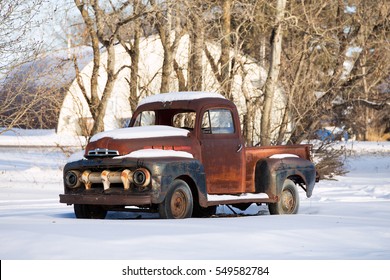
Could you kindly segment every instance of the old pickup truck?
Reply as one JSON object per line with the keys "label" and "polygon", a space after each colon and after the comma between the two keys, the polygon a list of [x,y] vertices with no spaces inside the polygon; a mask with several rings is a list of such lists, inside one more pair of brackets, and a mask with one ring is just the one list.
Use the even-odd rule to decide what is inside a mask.
{"label": "old pickup truck", "polygon": [[64,194],[60,194],[60,202],[74,206],[74,211],[77,218],[105,218],[107,211],[157,211],[161,217],[170,219],[209,216],[215,214],[217,205],[229,205],[244,210],[253,203],[260,204],[267,204],[271,214],[296,214],[299,206],[298,186],[302,187],[307,197],[311,196],[317,176],[314,164],[310,160],[311,146],[307,145],[245,147],[241,132],[239,115],[236,106],[220,94],[199,92],[178,92],[150,96],[142,100],[133,115],[128,127],[96,134],[90,140],[82,157],[65,165],[64,170]]}

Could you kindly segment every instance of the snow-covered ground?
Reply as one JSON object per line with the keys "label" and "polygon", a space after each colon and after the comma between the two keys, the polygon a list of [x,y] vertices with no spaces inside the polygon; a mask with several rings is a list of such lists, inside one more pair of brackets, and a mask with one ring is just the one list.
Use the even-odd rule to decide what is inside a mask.
{"label": "snow-covered ground", "polygon": [[[23,148],[27,142],[10,133],[0,136],[0,145],[19,142],[12,147],[0,147],[0,259],[58,259],[62,260],[75,259],[161,259],[189,260],[194,259],[234,260],[238,259],[287,260],[296,259],[343,260],[358,259],[371,260],[390,259],[390,142],[372,143],[348,142],[347,174],[334,181],[322,181],[316,184],[312,198],[306,199],[302,191],[300,212],[296,215],[271,216],[265,206],[252,206],[240,217],[221,216],[217,218],[174,220],[160,220],[153,214],[110,213],[105,220],[84,220],[75,218],[73,208],[59,203],[59,195],[62,191],[62,168],[67,160],[67,153],[60,149],[51,147]],[[42,138],[41,143],[58,139],[48,131],[45,137],[37,133]],[[231,214],[227,206],[218,208],[219,213]]]}

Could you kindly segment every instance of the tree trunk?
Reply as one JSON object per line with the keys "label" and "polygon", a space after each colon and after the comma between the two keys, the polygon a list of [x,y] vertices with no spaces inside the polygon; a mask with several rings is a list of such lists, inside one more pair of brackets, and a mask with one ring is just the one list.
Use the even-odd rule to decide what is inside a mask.
{"label": "tree trunk", "polygon": [[173,56],[171,52],[165,47],[164,48],[164,54],[162,70],[162,74],[160,92],[163,93],[168,93],[170,90],[170,79],[171,75],[173,72]]}
{"label": "tree trunk", "polygon": [[[95,0],[88,2],[78,0],[74,0],[76,5],[80,12],[85,24],[92,44],[93,56],[93,67],[90,79],[90,96],[88,96],[81,77],[76,69],[76,75],[77,81],[82,91],[87,103],[94,122],[91,135],[95,134],[104,130],[104,119],[108,103],[112,93],[114,85],[119,73],[126,66],[123,66],[116,71],[115,66],[115,49],[114,45],[117,41],[119,37],[119,31],[120,27],[129,22],[137,19],[139,15],[131,15],[126,18],[118,18],[119,20],[114,27],[108,23],[111,15],[107,14],[99,5],[99,1]],[[100,75],[99,74],[101,62],[101,45],[106,51],[107,59],[105,68],[107,75],[107,79],[103,88],[103,92],[100,96],[98,84]]]}
{"label": "tree trunk", "polygon": [[130,55],[131,61],[130,72],[131,70],[130,77],[130,92],[129,101],[132,113],[136,110],[138,103],[138,99],[139,99],[138,95],[139,79],[138,81],[139,69],[140,46],[140,38],[141,34],[140,30],[140,26],[137,24],[134,36],[134,44],[133,42],[132,50]]}
{"label": "tree trunk", "polygon": [[275,26],[272,33],[271,42],[271,54],[270,65],[266,82],[263,89],[264,93],[264,102],[261,120],[261,145],[271,145],[271,112],[273,105],[274,94],[277,87],[278,80],[279,76],[281,55],[282,39],[282,22],[284,18],[285,7],[286,5],[286,0],[277,0],[276,16],[275,21]]}
{"label": "tree trunk", "polygon": [[266,38],[263,33],[262,35],[261,33],[260,38],[260,62],[260,66],[264,68],[266,68]]}
{"label": "tree trunk", "polygon": [[188,82],[188,90],[197,91],[201,91],[203,88],[203,63],[202,63],[204,43],[204,27],[198,15],[192,14],[191,13],[190,18],[192,22],[192,29],[189,36],[190,36],[189,57],[188,76],[187,80]]}
{"label": "tree trunk", "polygon": [[183,73],[183,71],[175,59],[174,61],[174,68],[177,78],[180,92],[184,91],[188,91],[187,83],[185,77]]}
{"label": "tree trunk", "polygon": [[232,0],[223,0],[222,7],[222,29],[221,52],[220,62],[221,72],[221,77],[220,82],[222,87],[222,91],[225,96],[231,100],[232,100],[231,91],[230,63],[231,35],[231,12]]}
{"label": "tree trunk", "polygon": [[301,53],[298,66],[294,74],[294,79],[287,97],[287,102],[283,116],[281,124],[279,131],[277,142],[278,145],[282,144],[285,139],[288,125],[290,121],[291,112],[295,93],[299,83],[301,74],[303,70],[305,60],[307,60],[307,54],[306,56],[307,48],[307,37],[306,35],[303,39],[304,43],[304,48]]}
{"label": "tree trunk", "polygon": [[107,80],[99,104],[96,109],[94,107],[92,115],[94,116],[94,125],[91,134],[93,135],[99,132],[104,131],[104,118],[106,114],[107,104],[108,106],[108,100],[110,99],[116,79],[115,68],[115,50],[113,45],[109,45],[111,46],[107,46],[107,70],[106,68],[107,74]]}
{"label": "tree trunk", "polygon": [[256,112],[255,107],[256,109],[255,104],[252,99],[250,94],[245,88],[241,88],[244,95],[246,103],[246,107],[247,111],[243,118],[243,131],[244,137],[246,144],[248,147],[252,147],[254,144],[254,132],[255,130],[254,125],[254,121]]}
{"label": "tree trunk", "polygon": [[[134,22],[134,34],[133,40],[129,39],[125,39],[118,35],[118,40],[129,56],[131,61],[130,70],[130,80],[126,79],[130,88],[130,92],[128,100],[130,105],[131,112],[134,113],[138,105],[139,97],[139,71],[140,49],[140,39],[142,35],[142,31],[140,19],[136,19]],[[141,2],[141,0],[133,0],[134,10],[135,15],[140,14],[144,7]]]}
{"label": "tree trunk", "polygon": [[169,92],[171,89],[171,83],[173,78],[174,68],[174,61],[180,39],[182,36],[182,32],[180,28],[180,20],[176,15],[175,26],[175,34],[173,39],[172,32],[172,8],[176,6],[174,1],[167,1],[167,6],[165,11],[162,11],[158,5],[155,0],[150,1],[156,11],[156,19],[157,17],[156,27],[160,37],[164,52],[160,92],[165,93]]}

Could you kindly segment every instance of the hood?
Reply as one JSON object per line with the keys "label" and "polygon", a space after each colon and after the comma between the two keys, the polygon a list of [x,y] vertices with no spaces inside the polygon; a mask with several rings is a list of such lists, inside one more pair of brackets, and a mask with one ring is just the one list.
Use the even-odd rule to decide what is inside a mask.
{"label": "hood", "polygon": [[153,138],[173,136],[188,136],[189,131],[185,129],[178,128],[169,126],[155,125],[156,126],[151,126],[131,127],[102,132],[95,135],[90,139],[90,142],[95,142],[103,138],[108,137],[114,139],[132,139],[149,138]]}
{"label": "hood", "polygon": [[191,153],[194,139],[189,136],[190,132],[189,130],[167,126],[155,125],[157,126],[133,127],[113,130],[100,133],[93,136],[86,148],[85,155],[87,157],[105,157],[124,156],[129,154],[132,152],[145,149],[155,149],[170,150],[183,151]]}

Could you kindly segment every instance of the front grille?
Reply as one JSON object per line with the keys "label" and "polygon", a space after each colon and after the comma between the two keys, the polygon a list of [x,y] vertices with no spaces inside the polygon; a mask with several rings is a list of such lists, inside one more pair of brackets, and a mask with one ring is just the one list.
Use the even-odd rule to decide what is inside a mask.
{"label": "front grille", "polygon": [[120,155],[118,154],[120,153],[116,150],[113,150],[97,148],[97,149],[92,150],[88,151],[88,157],[112,157]]}

